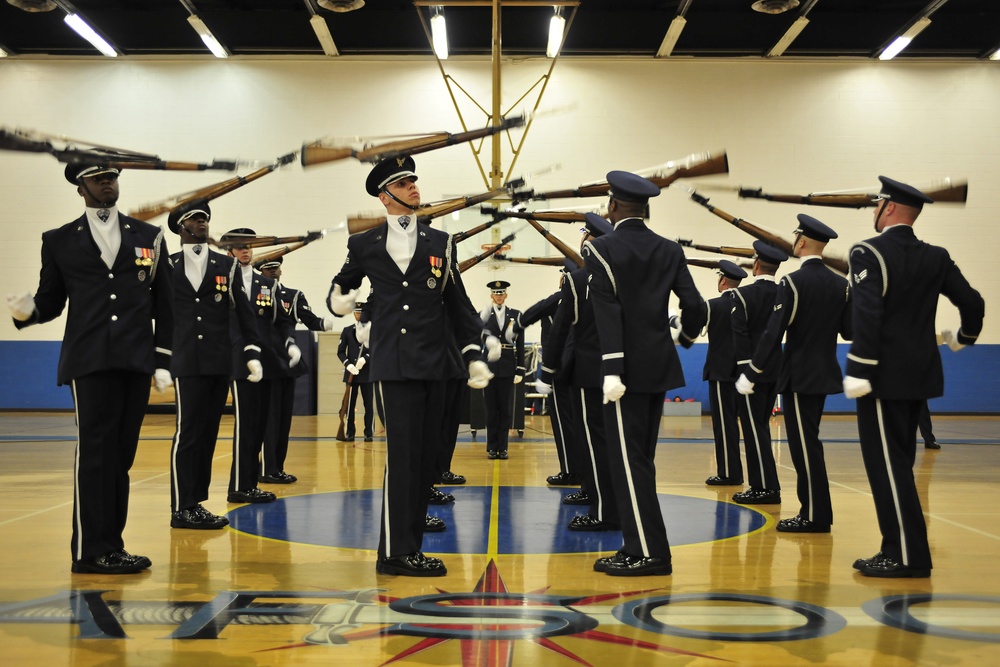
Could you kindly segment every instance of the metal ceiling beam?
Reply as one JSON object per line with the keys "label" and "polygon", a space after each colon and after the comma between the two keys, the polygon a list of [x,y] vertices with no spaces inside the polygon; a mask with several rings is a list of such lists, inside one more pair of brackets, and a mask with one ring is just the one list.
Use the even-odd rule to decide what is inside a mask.
{"label": "metal ceiling beam", "polygon": [[931,15],[947,3],[949,0],[932,0],[927,6],[903,25],[885,42],[871,54],[871,58],[877,58],[898,38],[902,36],[916,24],[924,19],[929,19]]}

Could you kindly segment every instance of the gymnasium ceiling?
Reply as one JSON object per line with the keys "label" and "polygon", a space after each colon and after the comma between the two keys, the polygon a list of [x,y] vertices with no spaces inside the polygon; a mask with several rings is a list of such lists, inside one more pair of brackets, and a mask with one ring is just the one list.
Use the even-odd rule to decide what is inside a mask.
{"label": "gymnasium ceiling", "polygon": [[[774,15],[753,10],[753,0],[581,0],[577,9],[567,6],[562,11],[571,21],[562,53],[567,56],[609,56],[654,57],[672,20],[680,13],[687,22],[671,55],[680,58],[754,58],[766,56],[795,20],[803,15],[810,21],[785,52],[784,57],[833,58],[872,58],[923,15],[932,21],[897,58],[906,59],[972,60],[985,58],[1000,47],[1000,0],[799,0],[798,6]],[[42,7],[53,0],[0,0],[0,47],[14,57],[92,57],[100,54],[62,22],[64,14],[74,9],[125,56],[211,56],[186,18],[195,12],[233,56],[324,56],[310,23],[313,13],[324,17],[341,56],[429,56],[431,51],[420,13],[429,18],[428,2],[408,0],[367,0],[361,8],[343,13],[322,7],[350,0],[54,0],[55,9],[29,12],[13,5],[27,3]],[[530,0],[500,0],[503,56],[543,56],[553,7]],[[493,1],[443,0],[452,56],[489,56],[491,47]],[[795,0],[764,0],[773,4]]]}

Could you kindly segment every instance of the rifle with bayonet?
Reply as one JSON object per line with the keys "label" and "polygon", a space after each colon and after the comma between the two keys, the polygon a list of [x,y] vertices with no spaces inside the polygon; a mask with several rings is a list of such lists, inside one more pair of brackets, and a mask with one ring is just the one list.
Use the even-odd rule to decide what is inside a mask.
{"label": "rifle with bayonet", "polygon": [[529,219],[544,222],[567,223],[581,223],[586,221],[585,213],[574,211],[540,211],[500,210],[496,207],[488,206],[481,206],[480,210],[483,214],[522,219]]}
{"label": "rifle with bayonet", "polygon": [[[419,223],[429,224],[430,220],[503,196],[512,196],[516,194],[521,194],[517,189],[524,185],[524,180],[519,178],[512,180],[500,187],[490,191],[476,195],[456,198],[422,206],[415,211]],[[386,219],[384,215],[378,216],[356,216],[347,218],[347,226],[349,234],[354,234],[367,231],[383,223]]]}
{"label": "rifle with bayonet", "polygon": [[303,145],[301,149],[301,165],[306,167],[327,162],[353,158],[363,162],[376,163],[389,158],[422,153],[491,136],[500,132],[524,126],[526,119],[524,115],[503,119],[499,124],[460,133],[437,132],[419,136],[413,139],[397,140],[356,149],[351,147],[325,145],[323,140]]}
{"label": "rifle with bayonet", "polygon": [[557,266],[562,267],[565,263],[565,258],[561,257],[507,257],[505,256],[501,259],[514,263],[519,263],[549,266]]}
{"label": "rifle with bayonet", "polygon": [[[675,181],[682,178],[691,178],[710,175],[728,173],[729,169],[727,155],[725,151],[716,155],[709,153],[691,155],[677,163],[669,162],[661,167],[637,173],[647,178],[661,189],[667,187]],[[606,180],[596,183],[582,185],[576,188],[538,193],[534,193],[531,199],[550,199],[606,196],[610,190],[610,185]]]}
{"label": "rifle with bayonet", "polygon": [[[720,270],[720,260],[715,260],[704,258],[687,258],[686,263],[691,266]],[[754,262],[741,261],[743,262],[734,262],[739,266],[746,269],[752,269]]]}
{"label": "rifle with bayonet", "polygon": [[[783,203],[857,209],[876,206],[877,193],[839,192],[819,193],[804,195],[792,195],[764,193],[761,188],[752,189],[740,187],[737,195],[742,198],[754,198]],[[951,179],[946,179],[921,190],[937,203],[967,203],[968,183],[964,181],[952,183]]]}
{"label": "rifle with bayonet", "polygon": [[320,231],[310,231],[304,235],[277,237],[279,236],[261,236],[221,240],[209,239],[209,243],[216,246],[221,249],[228,250],[237,246],[252,248],[286,244],[301,243],[306,244],[324,237],[326,234],[326,230]]}
{"label": "rifle with bayonet", "polygon": [[132,211],[128,215],[144,221],[148,221],[162,214],[170,212],[176,208],[196,200],[202,199],[208,201],[215,199],[242,187],[274,171],[278,168],[294,160],[295,154],[291,153],[281,157],[273,164],[255,171],[245,176],[237,176],[213,185],[169,198],[157,203],[144,205]]}
{"label": "rifle with bayonet", "polygon": [[[120,169],[143,170],[174,170],[191,171],[214,170],[235,171],[241,162],[234,160],[214,160],[209,163],[195,163],[164,160],[154,155],[92,144],[76,140],[61,138],[31,131],[0,129],[0,149],[24,152],[47,153],[56,157],[58,161],[68,164],[81,164]],[[65,147],[58,149],[52,140],[65,142]],[[78,148],[74,143],[89,146],[86,148]]]}
{"label": "rifle with bayonet", "polygon": [[696,250],[739,257],[750,258],[755,255],[755,251],[751,248],[731,246],[713,246],[694,243],[692,240],[677,238],[675,240],[680,246],[692,248]]}
{"label": "rifle with bayonet", "polygon": [[477,256],[470,258],[459,263],[459,272],[462,273],[488,258],[497,253],[502,249],[504,245],[508,244],[516,237],[516,232],[513,232],[505,237],[497,244],[492,246]]}
{"label": "rifle with bayonet", "polygon": [[[710,204],[709,199],[690,188],[684,188],[689,192],[692,200],[701,205],[717,216],[741,230],[760,240],[765,241],[786,252],[790,257],[793,253],[793,247],[792,242],[774,232],[765,229],[743,219],[738,218]],[[848,264],[846,258],[823,255],[822,260],[829,267],[845,275],[848,273]]]}

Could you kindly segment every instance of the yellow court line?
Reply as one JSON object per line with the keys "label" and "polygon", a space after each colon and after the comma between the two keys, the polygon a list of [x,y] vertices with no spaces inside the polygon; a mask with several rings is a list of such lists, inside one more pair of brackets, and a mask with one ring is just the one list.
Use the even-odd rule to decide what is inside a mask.
{"label": "yellow court line", "polygon": [[487,549],[487,554],[490,558],[495,560],[498,555],[499,533],[499,506],[500,484],[500,460],[494,460],[493,465],[492,485],[491,496],[489,533]]}

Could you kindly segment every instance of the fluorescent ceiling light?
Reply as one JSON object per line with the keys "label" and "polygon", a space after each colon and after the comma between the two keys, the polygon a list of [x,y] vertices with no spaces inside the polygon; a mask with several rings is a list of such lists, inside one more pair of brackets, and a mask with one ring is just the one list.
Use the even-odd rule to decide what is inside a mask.
{"label": "fluorescent ceiling light", "polygon": [[439,11],[431,17],[432,42],[434,51],[438,59],[445,60],[448,58],[448,42],[446,26],[446,22],[444,14]]}
{"label": "fluorescent ceiling light", "polygon": [[770,57],[777,57],[782,55],[809,23],[808,17],[800,16],[793,23],[782,37],[774,46],[767,55]]}
{"label": "fluorescent ceiling light", "polygon": [[310,19],[311,26],[326,55],[331,56],[338,56],[340,55],[324,18],[318,14],[314,14]]}
{"label": "fluorescent ceiling light", "polygon": [[8,57],[9,54],[4,50],[1,47],[0,50],[0,58],[3,58]]}
{"label": "fluorescent ceiling light", "polygon": [[994,61],[1000,60],[1000,49],[998,49],[992,53],[989,57],[988,59]]}
{"label": "fluorescent ceiling light", "polygon": [[678,40],[681,33],[686,25],[686,20],[683,16],[677,15],[672,21],[656,54],[656,57],[665,57],[670,56]]}
{"label": "fluorescent ceiling light", "polygon": [[559,14],[554,14],[550,20],[546,56],[550,58],[555,58],[559,53],[563,39],[563,35],[565,28],[565,18]]}
{"label": "fluorescent ceiling light", "polygon": [[909,45],[913,39],[931,23],[930,18],[921,18],[904,33],[890,44],[878,57],[881,60],[889,60],[893,58]]}
{"label": "fluorescent ceiling light", "polygon": [[118,53],[115,49],[96,33],[97,32],[76,14],[67,14],[64,18],[64,22],[78,34],[90,43],[104,55],[108,57],[117,57]]}
{"label": "fluorescent ceiling light", "polygon": [[198,16],[192,14],[187,19],[190,25],[194,28],[201,38],[206,47],[218,58],[227,58],[229,54],[204,23]]}

